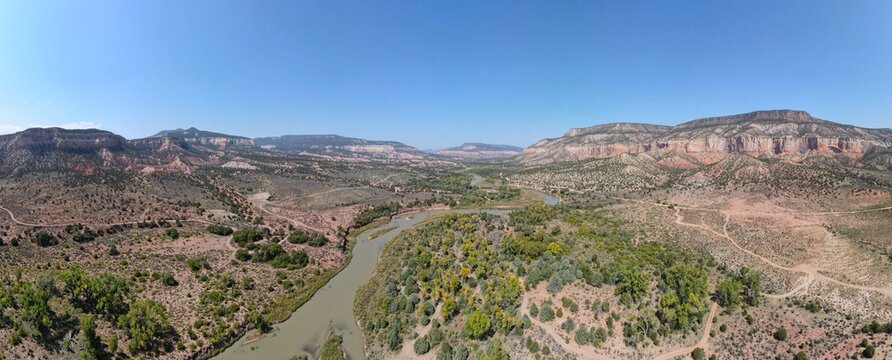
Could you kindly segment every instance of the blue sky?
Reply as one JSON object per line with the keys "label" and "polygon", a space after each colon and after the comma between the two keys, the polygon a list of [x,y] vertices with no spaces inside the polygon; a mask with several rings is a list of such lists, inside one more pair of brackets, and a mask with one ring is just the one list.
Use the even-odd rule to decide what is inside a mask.
{"label": "blue sky", "polygon": [[871,127],[892,127],[892,1],[361,1],[0,1],[0,133],[32,126],[98,126],[134,139],[165,129],[190,126],[253,137],[287,134],[331,133],[375,139],[399,140],[421,148],[444,147],[470,141],[528,145],[543,137],[557,137],[569,128],[619,121],[673,124],[700,117],[778,108],[802,109],[825,119]]}

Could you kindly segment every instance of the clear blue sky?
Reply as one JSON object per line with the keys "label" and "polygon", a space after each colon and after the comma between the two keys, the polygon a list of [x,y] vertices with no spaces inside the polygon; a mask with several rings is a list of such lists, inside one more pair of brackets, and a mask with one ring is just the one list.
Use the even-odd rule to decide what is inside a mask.
{"label": "clear blue sky", "polygon": [[700,117],[776,108],[805,109],[817,117],[869,127],[892,127],[892,1],[577,1],[140,1],[0,1],[0,132],[36,125],[98,126],[131,138],[148,136],[162,129],[190,126],[253,137],[287,134],[327,133],[402,141],[421,148],[445,147],[467,141],[528,145],[541,138],[558,136],[569,128],[619,121],[672,124]]}

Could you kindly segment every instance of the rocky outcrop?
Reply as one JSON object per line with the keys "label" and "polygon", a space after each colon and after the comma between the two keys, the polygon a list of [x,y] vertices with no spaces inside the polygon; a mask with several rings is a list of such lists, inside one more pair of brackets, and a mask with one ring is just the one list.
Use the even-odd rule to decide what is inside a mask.
{"label": "rocky outcrop", "polygon": [[137,151],[182,151],[189,147],[189,143],[185,139],[170,137],[149,137],[151,138],[135,139],[130,141],[130,143]]}
{"label": "rocky outcrop", "polygon": [[624,153],[628,154],[672,151],[686,154],[706,163],[717,161],[725,154],[743,154],[772,156],[811,155],[815,154],[861,158],[873,148],[892,148],[892,129],[869,129],[840,124],[813,117],[805,111],[783,110],[771,110],[728,116],[707,118],[690,121],[673,127],[639,124],[609,124],[580,129],[573,129],[559,139],[545,139],[524,150],[521,162],[531,164],[615,156]]}
{"label": "rocky outcrop", "polygon": [[559,138],[541,140],[535,144],[523,150],[521,161],[525,163],[544,163],[558,161],[567,161],[616,156],[623,153],[637,153],[651,151],[652,140],[672,129],[668,126],[632,123],[611,123],[584,128],[572,129]]}

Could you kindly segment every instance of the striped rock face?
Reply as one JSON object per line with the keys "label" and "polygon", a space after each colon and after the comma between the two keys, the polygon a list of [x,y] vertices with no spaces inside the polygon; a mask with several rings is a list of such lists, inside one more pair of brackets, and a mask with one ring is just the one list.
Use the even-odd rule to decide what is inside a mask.
{"label": "striped rock face", "polygon": [[892,129],[869,129],[836,123],[816,118],[803,111],[775,110],[694,120],[673,127],[645,124],[616,123],[570,130],[562,137],[554,139],[545,139],[524,150],[520,160],[524,164],[542,164],[558,161],[569,161],[609,157],[624,154],[675,152],[686,154],[708,163],[720,160],[724,154],[748,154],[756,156],[773,156],[799,158],[810,155],[843,156],[854,159],[861,159],[876,149],[887,149],[892,147]]}

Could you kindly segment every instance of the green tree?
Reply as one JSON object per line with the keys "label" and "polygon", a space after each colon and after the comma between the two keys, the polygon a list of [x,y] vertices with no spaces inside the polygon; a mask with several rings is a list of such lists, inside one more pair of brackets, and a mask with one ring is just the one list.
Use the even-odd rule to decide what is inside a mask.
{"label": "green tree", "polygon": [[747,304],[751,306],[756,306],[760,303],[762,290],[761,279],[761,275],[759,272],[753,271],[745,267],[740,269],[740,280],[744,288],[744,299]]}
{"label": "green tree", "polygon": [[470,357],[470,352],[467,347],[463,344],[460,344],[455,348],[454,353],[453,360],[466,360]]}
{"label": "green tree", "polygon": [[118,348],[118,335],[113,333],[109,338],[108,343],[106,348],[107,352],[113,355],[117,352]]}
{"label": "green tree", "polygon": [[82,347],[80,353],[81,357],[87,360],[94,360],[102,358],[103,354],[101,338],[96,333],[96,326],[94,317],[88,313],[80,319],[80,328]]}
{"label": "green tree", "polygon": [[457,311],[458,304],[452,296],[448,296],[443,302],[441,309],[441,315],[446,322],[450,321],[456,313]]}
{"label": "green tree", "polygon": [[260,313],[256,311],[251,311],[253,312],[248,313],[246,317],[249,323],[251,323],[254,327],[256,329],[262,333],[268,333],[272,329],[266,319]]}
{"label": "green tree", "polygon": [[591,341],[591,336],[589,332],[584,324],[583,324],[578,327],[575,333],[574,337],[577,344],[582,345],[588,345]]}
{"label": "green tree", "polygon": [[206,259],[199,257],[191,258],[187,259],[187,264],[192,272],[197,272],[201,270],[209,268],[209,265]]}
{"label": "green tree", "polygon": [[447,342],[444,342],[440,347],[439,352],[438,350],[436,360],[452,360],[453,354],[453,349],[451,345]]}
{"label": "green tree", "polygon": [[127,331],[130,338],[129,346],[132,351],[138,352],[150,350],[159,348],[158,344],[169,329],[169,325],[165,309],[159,304],[151,300],[139,300],[130,305],[130,310],[119,318],[119,326]]}
{"label": "green tree", "polygon": [[490,329],[491,325],[489,317],[481,311],[475,310],[469,314],[463,328],[463,333],[467,336],[473,339],[480,339],[487,335]]}
{"label": "green tree", "polygon": [[131,291],[126,279],[106,273],[103,273],[89,280],[87,290],[84,294],[82,301],[85,310],[101,314],[112,315],[122,314],[127,311]]}
{"label": "green tree", "polygon": [[43,290],[35,288],[29,284],[26,283],[22,285],[23,289],[20,298],[20,305],[22,312],[22,320],[30,324],[42,334],[46,334],[50,329],[54,328],[55,315],[49,305],[50,294]]}
{"label": "green tree", "polygon": [[34,241],[38,246],[45,247],[55,245],[57,242],[55,236],[44,230],[42,230],[37,232],[34,236]]}
{"label": "green tree", "polygon": [[694,360],[705,360],[706,358],[705,352],[704,349],[697,347],[691,353],[691,358]]}
{"label": "green tree", "polygon": [[661,298],[659,308],[657,313],[662,322],[673,329],[688,329],[699,325],[706,310],[706,302],[708,298],[708,289],[706,271],[689,265],[679,264],[671,267],[664,272],[662,278],[662,285],[667,291]]}
{"label": "green tree", "polygon": [[552,321],[555,317],[555,313],[550,303],[546,302],[540,307],[539,312],[539,320],[545,322]]}
{"label": "green tree", "polygon": [[870,344],[865,347],[865,348],[862,353],[863,358],[872,358],[875,356],[875,352],[876,350],[874,345]]}
{"label": "green tree", "polygon": [[161,274],[161,278],[162,283],[168,286],[177,286],[179,283],[171,273],[164,272],[166,273]]}
{"label": "green tree", "polygon": [[248,250],[244,249],[238,249],[235,254],[236,259],[240,260],[241,261],[250,261],[252,257],[252,256]]}
{"label": "green tree", "polygon": [[784,327],[780,327],[773,335],[776,340],[780,341],[784,341],[786,340],[788,335],[787,331]]}
{"label": "green tree", "polygon": [[719,304],[729,309],[735,309],[741,302],[741,297],[740,295],[743,289],[743,285],[737,279],[723,279],[716,287],[716,299],[718,300]]}
{"label": "green tree", "polygon": [[624,266],[619,272],[615,290],[616,294],[620,296],[622,302],[628,305],[638,303],[647,293],[649,288],[650,280],[647,275],[643,272],[630,266]]}
{"label": "green tree", "polygon": [[392,351],[399,350],[402,346],[402,338],[399,332],[399,327],[393,326],[389,329],[387,338],[388,348]]}
{"label": "green tree", "polygon": [[235,243],[242,247],[246,246],[248,243],[252,243],[260,240],[264,238],[264,233],[260,229],[254,228],[244,228],[233,232],[232,234],[232,238]]}
{"label": "green tree", "polygon": [[429,352],[430,350],[431,345],[426,336],[422,336],[416,340],[414,346],[414,350],[417,355],[423,355]]}

